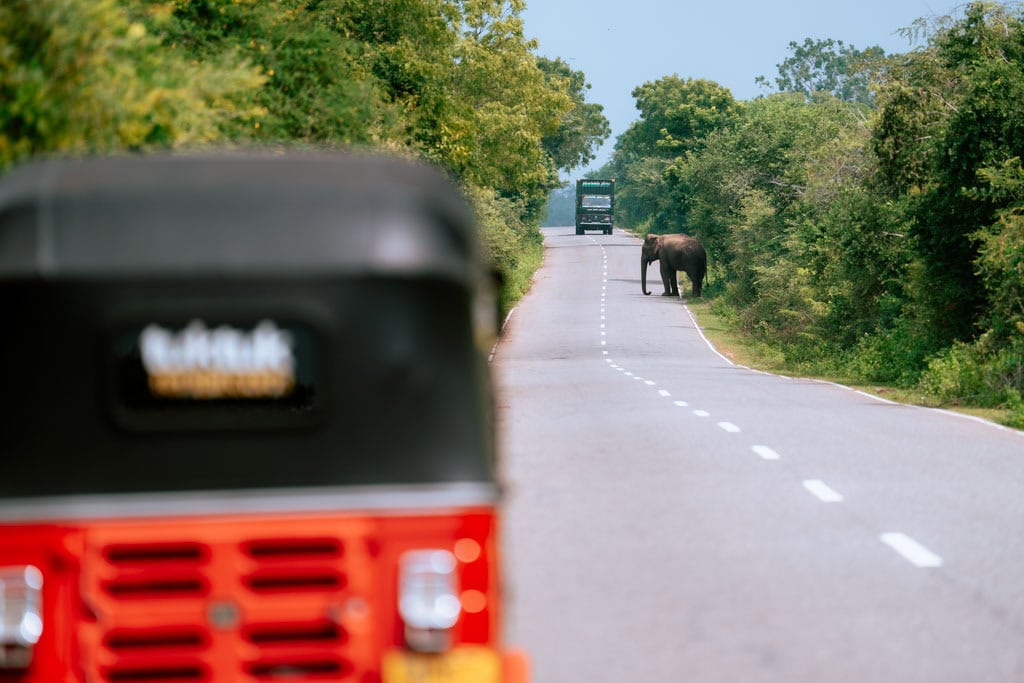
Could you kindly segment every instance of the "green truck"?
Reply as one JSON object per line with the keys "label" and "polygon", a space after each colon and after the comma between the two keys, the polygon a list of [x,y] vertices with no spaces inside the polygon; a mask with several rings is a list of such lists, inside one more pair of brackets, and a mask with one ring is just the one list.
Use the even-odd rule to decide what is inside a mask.
{"label": "green truck", "polygon": [[600,230],[605,234],[612,235],[613,227],[614,203],[614,179],[578,179],[576,187],[576,211],[575,215],[576,235],[582,235],[587,230]]}

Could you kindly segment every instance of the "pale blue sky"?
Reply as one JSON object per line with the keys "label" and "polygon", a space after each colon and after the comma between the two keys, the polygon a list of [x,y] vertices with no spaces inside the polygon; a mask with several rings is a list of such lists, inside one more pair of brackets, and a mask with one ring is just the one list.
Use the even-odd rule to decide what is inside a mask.
{"label": "pale blue sky", "polygon": [[[765,93],[753,80],[762,74],[771,81],[777,74],[776,66],[789,55],[788,42],[802,43],[805,38],[841,40],[860,49],[879,44],[887,53],[906,52],[913,48],[897,32],[919,18],[952,14],[964,3],[959,0],[785,0],[773,3],[762,0],[706,1],[628,0],[528,0],[524,16],[526,36],[539,40],[539,55],[563,58],[576,70],[583,71],[592,87],[588,92],[588,101],[601,103],[612,127],[612,135],[591,167],[597,168],[609,159],[615,139],[638,117],[631,93],[636,86],[675,73],[682,77],[711,79],[729,88],[737,99],[746,100]],[[572,176],[579,177],[583,170],[574,170]]]}

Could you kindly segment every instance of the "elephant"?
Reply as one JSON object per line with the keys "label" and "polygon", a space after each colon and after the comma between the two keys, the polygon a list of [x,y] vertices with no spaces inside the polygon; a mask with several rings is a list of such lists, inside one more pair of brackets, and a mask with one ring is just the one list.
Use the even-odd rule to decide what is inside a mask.
{"label": "elephant", "polygon": [[692,282],[692,297],[700,297],[703,284],[707,274],[707,259],[705,250],[698,240],[685,234],[647,234],[642,248],[641,263],[642,289],[644,295],[651,295],[646,286],[646,279],[648,265],[656,260],[660,261],[661,276],[664,286],[663,296],[680,296],[678,288],[677,271],[684,271]]}

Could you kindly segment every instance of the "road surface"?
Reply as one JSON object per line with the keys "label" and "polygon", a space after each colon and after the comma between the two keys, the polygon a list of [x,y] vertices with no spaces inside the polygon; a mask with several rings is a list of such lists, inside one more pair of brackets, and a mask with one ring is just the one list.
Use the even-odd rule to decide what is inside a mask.
{"label": "road surface", "polygon": [[545,228],[546,254],[532,290],[510,317],[492,360],[497,385],[500,449],[506,492],[504,538],[507,588],[506,640],[529,651],[534,683],[666,682],[1024,682],[1024,434],[948,413],[889,403],[832,384],[783,378],[735,366],[709,347],[681,300],[662,297],[656,263],[648,276],[656,295],[642,296],[639,278],[640,241],[626,234],[575,236],[572,228]]}

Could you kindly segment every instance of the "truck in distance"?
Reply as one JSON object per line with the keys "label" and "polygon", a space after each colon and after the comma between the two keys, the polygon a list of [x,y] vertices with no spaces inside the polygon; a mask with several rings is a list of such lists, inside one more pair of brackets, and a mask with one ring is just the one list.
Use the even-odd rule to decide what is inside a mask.
{"label": "truck in distance", "polygon": [[586,230],[600,230],[605,234],[612,235],[613,227],[614,205],[614,179],[578,179],[576,187],[576,200],[575,223],[577,235],[583,235]]}

